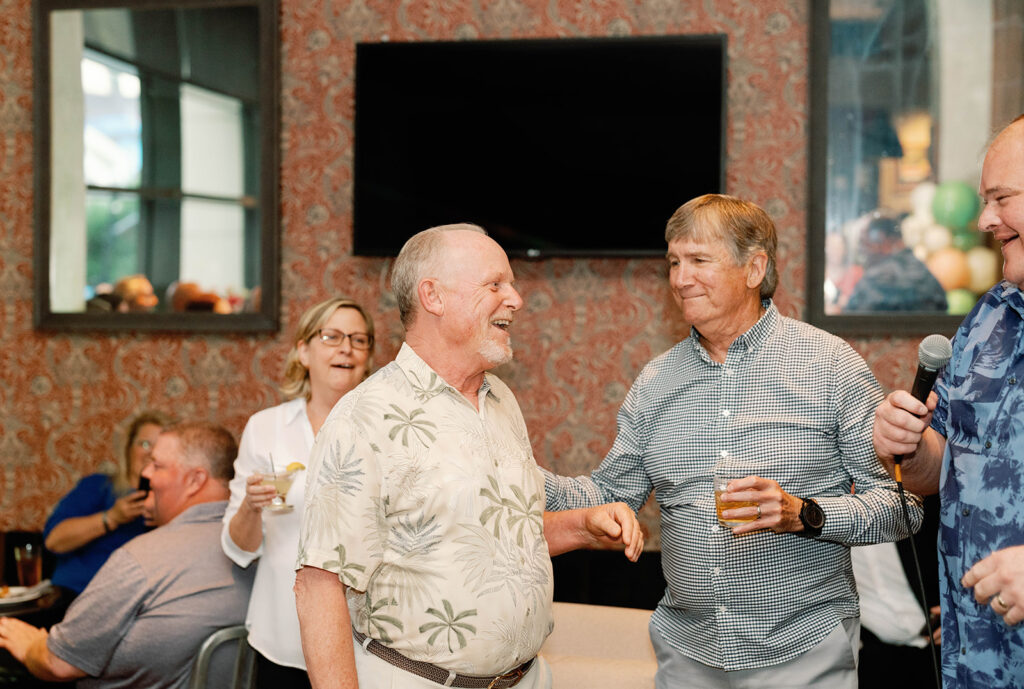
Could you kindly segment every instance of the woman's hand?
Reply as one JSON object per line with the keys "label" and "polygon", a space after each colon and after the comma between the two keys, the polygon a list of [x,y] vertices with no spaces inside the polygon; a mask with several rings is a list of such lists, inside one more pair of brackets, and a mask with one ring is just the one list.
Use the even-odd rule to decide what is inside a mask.
{"label": "woman's hand", "polygon": [[241,507],[256,512],[261,512],[263,508],[269,506],[276,494],[276,490],[273,485],[263,484],[263,476],[259,473],[255,473],[246,478],[246,494]]}
{"label": "woman's hand", "polygon": [[131,522],[142,515],[147,492],[138,490],[130,493],[117,499],[114,504],[107,512],[107,520],[110,530],[114,530],[120,526]]}

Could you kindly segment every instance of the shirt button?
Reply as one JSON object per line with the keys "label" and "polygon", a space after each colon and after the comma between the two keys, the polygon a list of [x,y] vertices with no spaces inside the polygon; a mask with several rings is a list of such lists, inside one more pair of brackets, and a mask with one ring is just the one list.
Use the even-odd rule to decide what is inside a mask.
{"label": "shirt button", "polygon": [[964,508],[962,511],[962,515],[966,517],[967,515],[968,517],[970,513],[970,509],[968,508]]}
{"label": "shirt button", "polygon": [[724,371],[727,376],[731,376],[735,373],[734,372],[731,368],[725,368]]}
{"label": "shirt button", "polygon": [[1017,380],[1015,376],[1012,377],[1008,379],[1010,380],[1008,382],[1011,384],[1016,384]]}
{"label": "shirt button", "polygon": [[724,605],[719,607],[719,612],[724,613],[728,612],[727,611],[726,605],[725,607]]}
{"label": "shirt button", "polygon": [[961,648],[961,653],[962,655],[966,655],[967,651],[966,647],[962,647],[964,648]]}
{"label": "shirt button", "polygon": [[718,575],[722,572],[720,567],[714,567],[712,570],[712,574],[714,575]]}
{"label": "shirt button", "polygon": [[985,444],[985,448],[988,449],[992,447],[992,445],[991,441],[986,441]]}
{"label": "shirt button", "polygon": [[724,458],[728,458],[729,456],[729,451],[727,450],[721,450],[719,453],[720,457]]}
{"label": "shirt button", "polygon": [[718,532],[720,529],[719,525],[716,523],[710,527],[711,532]]}
{"label": "shirt button", "polygon": [[729,416],[731,412],[727,409],[723,409],[720,414],[724,417],[728,417]]}

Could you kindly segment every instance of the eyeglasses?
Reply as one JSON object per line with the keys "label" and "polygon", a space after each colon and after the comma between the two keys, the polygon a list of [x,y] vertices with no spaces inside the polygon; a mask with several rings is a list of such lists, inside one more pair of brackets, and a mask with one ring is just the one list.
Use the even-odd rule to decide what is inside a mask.
{"label": "eyeglasses", "polygon": [[349,334],[333,329],[319,329],[317,334],[321,342],[328,347],[339,347],[347,337],[353,349],[360,350],[366,350],[370,349],[373,343],[373,336],[365,333],[353,333]]}

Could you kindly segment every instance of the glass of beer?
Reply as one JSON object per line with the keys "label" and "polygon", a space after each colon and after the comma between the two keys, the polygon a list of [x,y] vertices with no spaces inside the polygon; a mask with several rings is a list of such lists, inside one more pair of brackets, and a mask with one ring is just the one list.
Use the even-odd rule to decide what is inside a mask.
{"label": "glass of beer", "polygon": [[263,476],[262,484],[274,486],[276,494],[271,503],[266,509],[274,511],[291,511],[295,506],[286,503],[286,497],[288,492],[293,484],[296,472],[295,470],[277,470]]}
{"label": "glass of beer", "polygon": [[33,543],[30,542],[16,546],[14,552],[19,583],[23,587],[31,587],[37,585],[41,581],[42,565],[42,556],[41,547]]}
{"label": "glass of beer", "polygon": [[745,477],[734,472],[716,472],[713,477],[713,485],[717,518],[720,524],[729,528],[748,522],[756,520],[756,514],[744,517],[733,517],[727,518],[723,517],[723,510],[727,510],[745,507],[757,507],[758,503],[751,501],[725,502],[721,500],[721,494],[728,492],[727,487],[730,481]]}

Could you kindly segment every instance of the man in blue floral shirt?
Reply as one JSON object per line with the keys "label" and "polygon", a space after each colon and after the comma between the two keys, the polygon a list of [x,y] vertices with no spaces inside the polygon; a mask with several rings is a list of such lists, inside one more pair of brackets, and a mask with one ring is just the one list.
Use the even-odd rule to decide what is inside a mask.
{"label": "man in blue floral shirt", "polygon": [[985,294],[960,327],[953,342],[953,357],[925,405],[905,391],[892,392],[875,412],[874,445],[881,460],[891,469],[893,455],[904,454],[902,469],[906,488],[920,494],[940,493],[939,567],[942,614],[944,687],[998,689],[1024,686],[1024,556],[1024,321],[1024,142],[1024,114],[1002,131],[987,152],[979,188],[985,204],[978,224],[1002,246],[1004,280]]}

